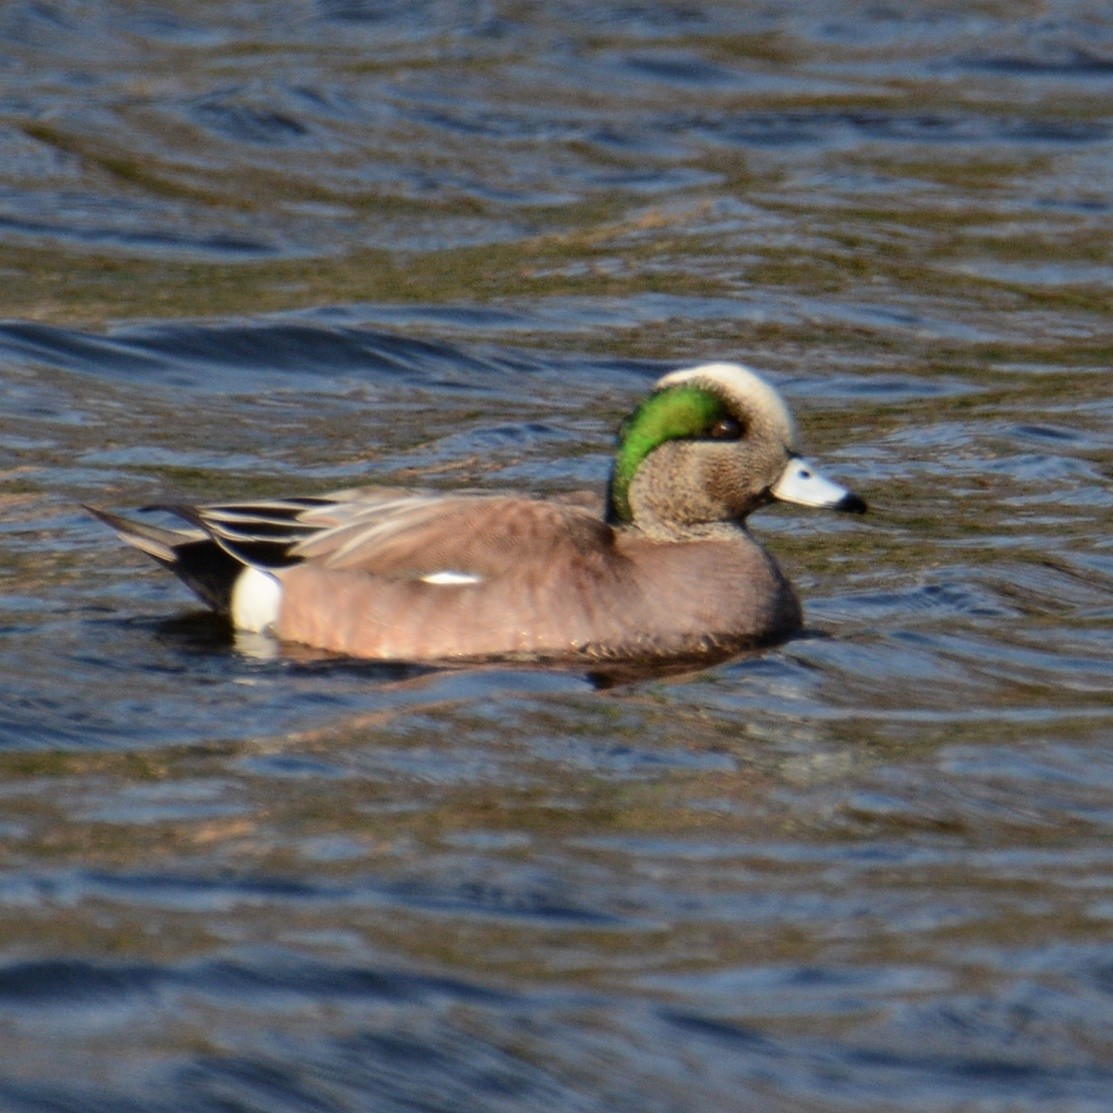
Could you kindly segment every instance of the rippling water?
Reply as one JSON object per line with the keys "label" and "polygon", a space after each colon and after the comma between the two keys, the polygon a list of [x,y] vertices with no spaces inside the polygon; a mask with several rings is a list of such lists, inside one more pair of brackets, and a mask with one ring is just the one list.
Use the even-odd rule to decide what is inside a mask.
{"label": "rippling water", "polygon": [[[1113,251],[1113,19],[1106,3],[513,4],[247,1],[233,4],[11,3],[0,14],[0,949],[0,1106],[15,1110],[1105,1110],[1113,1106],[1113,542]],[[181,588],[76,508],[335,488],[367,479],[435,486],[513,486],[551,493],[603,484],[615,424],[661,369],[703,358],[741,358],[768,373],[794,405],[808,452],[871,500],[863,521],[775,509],[753,519],[806,599],[808,633],[781,648],[692,675],[604,687],[576,672],[436,671],[262,651],[197,612]]]}

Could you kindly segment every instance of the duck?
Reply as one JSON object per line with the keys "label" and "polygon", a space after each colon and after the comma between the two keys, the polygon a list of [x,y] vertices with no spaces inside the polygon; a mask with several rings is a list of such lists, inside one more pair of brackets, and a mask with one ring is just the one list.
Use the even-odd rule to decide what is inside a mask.
{"label": "duck", "polygon": [[719,656],[783,642],[803,628],[799,598],[777,563],[746,527],[751,512],[777,501],[858,514],[868,509],[862,497],[825,477],[797,451],[795,424],[781,395],[757,373],[738,363],[718,362],[665,373],[621,424],[601,514],[571,500],[501,492],[436,492],[376,486],[261,501],[145,506],[174,515],[181,525],[172,529],[90,506],[85,508],[127,542],[173,572],[211,609],[227,617],[234,629],[354,658],[415,663],[521,660],[536,662],[650,662]]}

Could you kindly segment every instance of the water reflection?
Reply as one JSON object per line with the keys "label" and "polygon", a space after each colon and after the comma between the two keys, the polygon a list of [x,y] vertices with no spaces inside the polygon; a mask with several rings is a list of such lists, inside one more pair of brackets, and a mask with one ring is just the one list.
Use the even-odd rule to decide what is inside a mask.
{"label": "water reflection", "polygon": [[[0,327],[0,1102],[19,1109],[753,1109],[1107,1108],[1109,1101],[1110,619],[1113,609],[1108,312],[1112,23],[1094,4],[914,6],[685,4],[265,3],[141,7],[10,3],[0,15],[0,249],[6,321]],[[742,359],[769,373],[795,407],[807,448],[875,497],[867,529],[768,511],[752,524],[785,562],[807,605],[809,637],[694,674],[602,685],[581,673],[501,669],[434,671],[247,651],[152,569],[111,549],[77,504],[252,494],[363,481],[528,487],[547,494],[603,484],[614,424],[663,367],[714,357]]]}

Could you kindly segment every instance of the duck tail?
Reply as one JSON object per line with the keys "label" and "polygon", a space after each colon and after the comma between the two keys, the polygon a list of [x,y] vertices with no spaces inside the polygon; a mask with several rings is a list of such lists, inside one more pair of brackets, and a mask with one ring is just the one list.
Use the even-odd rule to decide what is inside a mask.
{"label": "duck tail", "polygon": [[135,520],[83,503],[85,510],[116,532],[122,540],[143,552],[171,571],[209,607],[221,614],[229,613],[233,588],[245,565],[223,549],[201,529],[171,529]]}

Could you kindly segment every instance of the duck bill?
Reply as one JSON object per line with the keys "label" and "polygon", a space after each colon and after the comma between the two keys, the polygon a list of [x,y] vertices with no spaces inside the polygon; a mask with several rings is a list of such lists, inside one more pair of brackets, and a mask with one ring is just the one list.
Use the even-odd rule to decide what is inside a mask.
{"label": "duck bill", "polygon": [[805,460],[794,455],[789,460],[782,475],[770,489],[770,493],[775,499],[814,508],[825,508],[843,512],[864,513],[868,506],[862,498],[845,488],[827,479]]}

